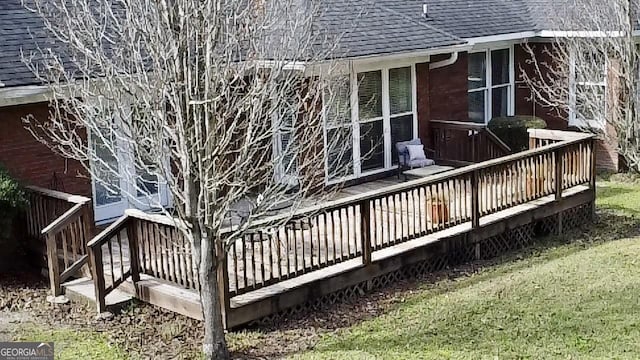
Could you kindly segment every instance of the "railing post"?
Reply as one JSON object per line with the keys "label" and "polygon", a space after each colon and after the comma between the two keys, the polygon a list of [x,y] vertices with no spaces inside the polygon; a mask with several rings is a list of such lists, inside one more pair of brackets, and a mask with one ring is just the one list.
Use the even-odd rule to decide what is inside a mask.
{"label": "railing post", "polygon": [[564,148],[558,148],[555,153],[556,158],[555,169],[555,201],[562,199],[563,183],[564,176],[563,171],[563,160]]}
{"label": "railing post", "polygon": [[106,299],[105,288],[104,271],[102,257],[102,249],[100,244],[98,244],[94,247],[89,247],[89,256],[91,268],[92,275],[95,291],[95,299],[97,307],[98,315],[106,311]]}
{"label": "railing post", "polygon": [[590,181],[590,185],[594,192],[594,196],[595,198],[596,184],[596,177],[597,173],[596,160],[596,139],[592,138],[590,143],[591,157],[590,166],[591,166],[590,170],[590,174],[591,178]]}
{"label": "railing post", "polygon": [[479,200],[479,172],[476,170],[471,173],[471,203],[472,229],[476,229],[479,228],[480,213]]}
{"label": "railing post", "polygon": [[47,258],[49,270],[49,277],[51,289],[53,296],[58,296],[62,294],[62,291],[60,283],[60,279],[59,262],[57,250],[57,245],[55,239],[55,234],[46,234],[45,239],[47,254]]}
{"label": "railing post", "polygon": [[[555,177],[555,201],[561,201],[562,197],[564,175],[563,162],[564,148],[560,148],[556,150]],[[561,235],[563,232],[563,212],[559,211],[557,215],[557,235]]]}
{"label": "railing post", "polygon": [[219,300],[222,307],[222,320],[224,328],[228,329],[229,325],[229,321],[228,317],[231,309],[230,303],[229,284],[228,272],[227,255],[226,253],[223,239],[219,238],[215,242],[215,256],[217,259],[218,264],[216,272],[218,287]]}
{"label": "railing post", "polygon": [[359,203],[360,210],[361,226],[362,255],[363,264],[367,265],[371,264],[372,260],[371,256],[372,252],[371,239],[370,200],[365,200]]}
{"label": "railing post", "polygon": [[140,279],[139,252],[137,251],[139,250],[138,246],[139,242],[136,229],[138,225],[139,220],[133,218],[129,218],[127,222],[127,234],[129,250],[130,260],[130,267],[132,280],[137,293],[137,283]]}

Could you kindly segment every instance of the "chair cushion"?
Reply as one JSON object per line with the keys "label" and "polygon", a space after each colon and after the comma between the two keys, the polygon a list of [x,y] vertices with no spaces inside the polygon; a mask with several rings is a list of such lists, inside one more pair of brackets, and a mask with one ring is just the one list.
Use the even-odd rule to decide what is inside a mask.
{"label": "chair cushion", "polygon": [[426,159],[426,156],[424,150],[424,146],[422,145],[406,145],[406,147],[408,151],[409,157],[409,161]]}
{"label": "chair cushion", "polygon": [[427,158],[423,159],[410,160],[407,165],[411,168],[419,168],[428,166],[435,165],[435,161],[431,159],[425,159]]}

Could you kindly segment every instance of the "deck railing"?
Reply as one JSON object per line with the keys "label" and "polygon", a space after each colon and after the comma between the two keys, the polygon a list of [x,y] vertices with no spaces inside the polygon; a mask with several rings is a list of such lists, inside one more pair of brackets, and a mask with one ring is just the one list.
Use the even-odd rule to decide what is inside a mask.
{"label": "deck railing", "polygon": [[196,291],[200,289],[197,270],[193,265],[193,259],[190,244],[174,225],[171,219],[160,215],[151,215],[135,210],[127,210],[124,216],[112,224],[90,241],[88,245],[91,262],[92,277],[94,281],[98,309],[101,313],[106,309],[105,297],[130,278],[134,283],[140,280],[140,276],[144,274]]}
{"label": "deck railing", "polygon": [[432,138],[432,146],[436,153],[437,160],[441,160],[463,164],[467,163],[476,163],[497,158],[511,154],[511,149],[483,124],[479,124],[471,122],[436,120],[432,120],[430,123]]}
{"label": "deck railing", "polygon": [[[297,277],[338,263],[355,262],[366,265],[371,263],[373,252],[463,224],[473,230],[479,228],[481,218],[547,196],[559,202],[565,190],[584,184],[594,186],[594,137],[581,133],[575,138],[424,178],[403,183],[380,190],[321,204],[285,215],[262,219],[251,224],[254,230],[231,244],[220,276],[223,304],[228,310],[231,297]],[[135,283],[145,274],[195,290],[199,289],[196,269],[192,266],[190,245],[175,228],[171,219],[157,215],[146,215],[138,211],[127,211],[126,215],[89,242],[99,310],[104,310],[104,296],[130,277]]]}
{"label": "deck railing", "polygon": [[30,186],[28,188],[29,204],[26,215],[28,236],[37,241],[41,248],[46,249],[46,260],[51,289],[52,293],[56,296],[62,294],[61,283],[73,275],[87,263],[88,259],[86,244],[90,239],[93,223],[91,204],[91,199],[42,188]]}

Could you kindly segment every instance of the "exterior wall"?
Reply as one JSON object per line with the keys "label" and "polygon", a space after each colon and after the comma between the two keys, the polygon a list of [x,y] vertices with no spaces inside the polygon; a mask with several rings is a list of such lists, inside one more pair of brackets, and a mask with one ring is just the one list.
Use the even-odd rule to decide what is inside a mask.
{"label": "exterior wall", "polygon": [[418,135],[427,148],[432,148],[429,122],[431,118],[430,111],[430,78],[429,63],[416,64],[416,76],[417,102],[418,130]]}
{"label": "exterior wall", "polygon": [[[544,119],[547,123],[549,129],[558,130],[569,130],[568,120],[569,116],[566,112],[559,112],[558,110],[545,107],[535,101],[529,88],[524,82],[521,71],[524,71],[531,76],[535,75],[532,65],[527,63],[532,58],[523,45],[514,45],[514,56],[516,76],[515,104],[516,115],[533,115]],[[620,169],[619,156],[611,139],[615,138],[614,131],[611,127],[608,127],[609,141],[601,140],[597,141],[596,156],[598,169],[604,170],[617,171]],[[549,62],[553,60],[547,52],[552,45],[549,43],[536,43],[528,45],[532,47],[536,61],[543,62]],[[609,94],[608,102],[616,97]],[[609,79],[609,83],[612,84],[612,79]],[[616,87],[611,85],[610,90]]]}
{"label": "exterior wall", "polygon": [[[535,74],[532,64],[526,63],[532,58],[523,45],[516,44],[514,47],[514,59],[516,78],[515,101],[515,115],[533,115],[542,118],[547,122],[548,128],[556,130],[565,130],[568,126],[568,114],[564,113],[560,113],[555,109],[545,107],[533,99],[531,91],[523,79],[521,71],[525,71],[532,78]],[[530,44],[538,62],[551,61],[550,56],[544,52],[550,48],[551,44],[543,43]]]}
{"label": "exterior wall", "polygon": [[[429,71],[429,92],[430,112],[430,119],[464,121],[468,121],[468,60],[468,54],[465,52],[459,54],[458,61],[452,65]],[[433,56],[430,61],[435,62],[449,58],[449,54],[440,56]]]}
{"label": "exterior wall", "polygon": [[47,103],[38,103],[25,105],[6,107],[0,107],[0,165],[5,167],[11,174],[23,183],[62,191],[78,195],[91,196],[91,183],[86,177],[82,177],[83,169],[80,163],[70,160],[66,160],[55,153],[45,145],[36,140],[24,126],[21,119],[30,114],[41,120],[49,117],[49,111]]}

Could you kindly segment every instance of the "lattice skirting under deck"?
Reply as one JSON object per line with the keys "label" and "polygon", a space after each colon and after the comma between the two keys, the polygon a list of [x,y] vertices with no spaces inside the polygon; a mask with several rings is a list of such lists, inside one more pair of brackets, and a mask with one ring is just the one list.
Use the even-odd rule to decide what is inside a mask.
{"label": "lattice skirting under deck", "polygon": [[[248,326],[271,326],[309,311],[329,308],[336,304],[352,302],[374,290],[389,287],[401,281],[419,278],[432,273],[444,270],[449,267],[464,264],[472,261],[491,259],[530,246],[539,238],[557,233],[559,215],[554,215],[534,223],[528,224],[509,230],[499,235],[473,242],[467,234],[448,240],[448,251],[444,255],[424,261],[408,265],[402,268],[354,285],[342,289],[338,291],[306,302],[251,322]],[[563,231],[583,226],[592,222],[594,210],[594,204],[590,203],[564,211],[562,215],[562,225]]]}

